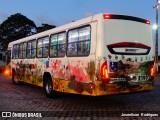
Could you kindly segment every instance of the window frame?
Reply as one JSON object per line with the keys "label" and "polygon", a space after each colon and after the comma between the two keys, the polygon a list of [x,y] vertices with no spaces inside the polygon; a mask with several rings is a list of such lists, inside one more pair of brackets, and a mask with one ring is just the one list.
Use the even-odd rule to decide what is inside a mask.
{"label": "window frame", "polygon": [[[66,45],[67,41],[67,32],[66,31],[62,31],[62,32],[55,33],[50,35],[49,49],[49,57],[52,58],[60,58],[65,57],[66,53],[66,49],[67,43]],[[57,35],[57,45],[55,45],[56,47],[57,52],[56,56],[51,56],[51,46],[52,48],[51,43],[51,37],[55,35]],[[63,34],[64,32],[66,39],[64,44],[58,44],[58,36],[59,34]],[[61,45],[65,45],[65,49],[64,54],[63,56],[58,56],[58,46]]]}
{"label": "window frame", "polygon": [[[50,47],[50,36],[48,35],[45,36],[37,38],[36,45],[36,58],[46,58],[50,57],[49,56],[50,51],[49,53]],[[43,45],[39,48],[38,47],[38,40],[48,37],[48,55],[44,57],[43,54],[43,49],[46,48],[42,46],[44,45],[42,44]],[[40,57],[38,55],[38,49],[39,49],[41,48],[42,48],[42,56]],[[44,42],[43,41],[45,40],[42,40],[42,43]]]}
{"label": "window frame", "polygon": [[[69,57],[86,57],[90,55],[91,43],[91,37],[92,29],[90,28],[92,28],[90,24],[86,25],[78,27],[71,29],[70,28],[67,32],[67,36],[66,40],[67,38],[66,47],[66,56]],[[89,53],[85,55],[79,55],[78,52],[78,44],[81,43],[85,42],[88,41],[90,42],[89,49]],[[89,27],[90,29],[90,39],[89,40],[85,40],[83,41],[79,40],[79,33],[80,29],[85,28],[85,27]],[[77,29],[78,31],[78,40],[75,42],[70,42],[69,44],[69,32]],[[77,47],[77,54],[75,55],[68,55],[68,45],[72,43],[76,43]]]}

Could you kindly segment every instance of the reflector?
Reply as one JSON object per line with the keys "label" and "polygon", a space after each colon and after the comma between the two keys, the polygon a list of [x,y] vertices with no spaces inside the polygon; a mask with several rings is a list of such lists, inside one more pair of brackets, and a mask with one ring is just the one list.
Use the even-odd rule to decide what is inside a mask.
{"label": "reflector", "polygon": [[147,19],[146,24],[150,24],[150,21],[148,20]]}
{"label": "reflector", "polygon": [[109,19],[110,17],[110,15],[105,15],[104,13],[104,19]]}

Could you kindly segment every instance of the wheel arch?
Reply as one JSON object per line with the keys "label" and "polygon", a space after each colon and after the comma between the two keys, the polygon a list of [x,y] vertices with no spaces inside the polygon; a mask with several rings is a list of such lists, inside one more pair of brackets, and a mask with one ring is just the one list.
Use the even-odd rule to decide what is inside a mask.
{"label": "wheel arch", "polygon": [[48,72],[44,72],[43,77],[43,88],[45,84],[45,79],[47,76],[51,78],[52,80],[52,77],[50,73]]}

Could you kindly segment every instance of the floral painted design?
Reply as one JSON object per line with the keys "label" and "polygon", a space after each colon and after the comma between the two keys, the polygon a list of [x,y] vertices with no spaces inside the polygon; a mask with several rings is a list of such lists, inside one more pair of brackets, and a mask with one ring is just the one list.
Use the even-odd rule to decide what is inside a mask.
{"label": "floral painted design", "polygon": [[91,83],[84,83],[80,82],[82,83],[74,81],[70,81],[68,84],[68,88],[73,90],[77,93],[81,93],[85,91],[90,94],[94,94],[93,93],[95,90],[95,84]]}
{"label": "floral painted design", "polygon": [[[44,72],[48,72],[51,74],[53,83],[53,89],[57,91],[69,92],[74,93],[80,94],[95,95],[102,95],[127,92],[132,92],[136,91],[149,90],[153,88],[153,81],[149,76],[149,80],[143,81],[145,80],[137,81],[138,77],[135,76],[141,76],[150,75],[150,71],[152,67],[153,63],[152,61],[146,62],[134,62],[129,58],[126,60],[122,60],[115,62],[113,62],[114,66],[110,66],[109,70],[110,69],[113,70],[109,75],[109,80],[113,78],[125,78],[125,81],[117,81],[113,83],[108,82],[106,83],[101,80],[101,78],[100,71],[102,62],[100,62],[96,64],[93,60],[88,61],[82,60],[84,61],[77,60],[67,61],[63,61],[60,59],[54,59],[48,60],[50,59],[42,60],[40,59],[34,60],[30,63],[28,63],[28,61],[23,60],[16,62],[18,61],[12,61],[12,65],[16,69],[17,73],[17,77],[25,82],[41,86],[43,86],[43,74]],[[109,61],[108,64],[109,66]]]}

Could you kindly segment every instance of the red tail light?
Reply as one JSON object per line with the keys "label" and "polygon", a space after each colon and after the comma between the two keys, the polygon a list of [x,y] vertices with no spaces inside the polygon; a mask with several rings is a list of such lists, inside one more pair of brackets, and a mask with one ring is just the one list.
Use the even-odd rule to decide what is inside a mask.
{"label": "red tail light", "polygon": [[110,15],[105,14],[103,15],[104,19],[110,19]]}
{"label": "red tail light", "polygon": [[107,62],[104,62],[101,67],[101,77],[103,82],[109,82],[109,76],[108,71]]}
{"label": "red tail light", "polygon": [[154,76],[154,66],[152,66],[151,71],[151,76]]}
{"label": "red tail light", "polygon": [[150,24],[150,21],[148,20],[146,20],[146,24]]}
{"label": "red tail light", "polygon": [[104,66],[103,69],[103,76],[104,78],[108,78],[108,73],[107,66]]}

